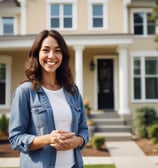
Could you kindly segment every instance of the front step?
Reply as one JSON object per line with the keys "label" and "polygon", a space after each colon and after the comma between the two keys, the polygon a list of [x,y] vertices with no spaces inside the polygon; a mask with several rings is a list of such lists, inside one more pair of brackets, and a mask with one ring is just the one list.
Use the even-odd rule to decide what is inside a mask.
{"label": "front step", "polygon": [[96,126],[103,125],[124,125],[124,123],[123,119],[117,118],[112,119],[114,118],[105,119],[101,118],[102,119],[94,118],[93,117],[93,121],[94,121]]}
{"label": "front step", "polygon": [[100,125],[95,127],[95,132],[131,132],[131,127],[127,125],[105,125],[107,126],[103,125]]}
{"label": "front step", "polygon": [[107,142],[108,141],[127,141],[132,140],[132,134],[127,132],[118,132],[120,133],[116,132],[110,133],[105,133],[95,132],[94,135],[101,136],[105,136]]}
{"label": "front step", "polygon": [[91,119],[94,121],[95,127],[94,135],[104,135],[106,137],[106,141],[127,141],[132,140],[132,133],[131,135],[132,130],[130,125],[125,125],[125,123],[123,119],[117,114],[119,113],[113,112],[106,112],[96,111],[91,113]]}

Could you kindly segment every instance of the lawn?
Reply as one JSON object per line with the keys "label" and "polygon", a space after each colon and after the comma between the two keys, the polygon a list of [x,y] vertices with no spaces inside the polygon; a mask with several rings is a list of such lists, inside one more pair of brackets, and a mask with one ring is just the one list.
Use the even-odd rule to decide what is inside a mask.
{"label": "lawn", "polygon": [[110,164],[110,165],[105,164],[107,165],[98,164],[96,165],[85,165],[84,168],[115,168],[115,166]]}

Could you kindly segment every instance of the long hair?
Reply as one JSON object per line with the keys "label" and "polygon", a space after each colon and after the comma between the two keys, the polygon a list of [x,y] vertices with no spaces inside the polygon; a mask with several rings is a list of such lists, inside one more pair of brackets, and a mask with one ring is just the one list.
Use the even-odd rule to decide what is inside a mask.
{"label": "long hair", "polygon": [[74,83],[71,70],[69,65],[70,55],[68,47],[64,39],[60,33],[55,30],[43,30],[43,31],[39,33],[34,41],[31,49],[29,53],[29,57],[25,65],[25,74],[27,77],[32,83],[32,87],[35,91],[36,90],[40,87],[42,78],[42,74],[41,67],[39,63],[39,51],[40,51],[43,40],[49,36],[53,37],[57,42],[59,46],[61,49],[63,58],[60,67],[57,69],[56,74],[57,80],[59,84],[60,84],[66,88],[70,93],[74,93],[73,86]]}

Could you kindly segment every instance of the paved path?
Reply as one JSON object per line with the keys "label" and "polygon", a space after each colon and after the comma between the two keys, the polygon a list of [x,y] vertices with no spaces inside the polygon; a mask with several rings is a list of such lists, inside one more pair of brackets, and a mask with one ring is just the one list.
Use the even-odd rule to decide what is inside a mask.
{"label": "paved path", "polygon": [[[158,165],[156,165],[156,163],[153,162],[156,161],[156,159],[153,159],[153,160],[145,155],[135,142],[131,140],[132,141],[124,141],[117,142],[119,141],[113,142],[106,142],[107,147],[110,152],[111,157],[114,164],[115,164],[116,168],[158,168]],[[157,158],[157,164],[158,164],[158,156]]]}

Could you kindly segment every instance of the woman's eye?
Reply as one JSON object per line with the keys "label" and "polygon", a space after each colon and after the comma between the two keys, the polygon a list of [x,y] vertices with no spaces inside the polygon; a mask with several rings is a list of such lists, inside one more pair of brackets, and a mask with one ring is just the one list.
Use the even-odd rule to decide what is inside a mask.
{"label": "woman's eye", "polygon": [[48,52],[50,50],[46,49],[41,50],[44,52]]}
{"label": "woman's eye", "polygon": [[61,50],[56,50],[55,53],[60,54],[61,52]]}

